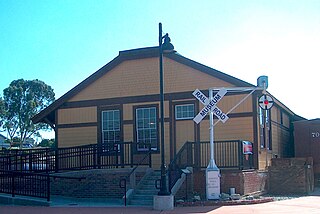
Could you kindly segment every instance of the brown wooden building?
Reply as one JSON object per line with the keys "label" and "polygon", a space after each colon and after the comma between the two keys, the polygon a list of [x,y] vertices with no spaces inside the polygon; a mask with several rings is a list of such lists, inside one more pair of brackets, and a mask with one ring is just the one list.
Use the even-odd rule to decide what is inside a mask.
{"label": "brown wooden building", "polygon": [[[151,47],[131,50],[120,51],[118,56],[65,94],[48,107],[33,118],[34,123],[43,122],[50,124],[55,130],[56,141],[58,148],[89,144],[97,144],[108,150],[117,142],[138,142],[150,143],[153,151],[152,160],[154,168],[160,168],[159,111],[159,56],[158,47]],[[209,120],[207,116],[198,126],[192,118],[204,107],[191,93],[198,88],[208,96],[208,89],[214,87],[255,87],[255,86],[237,78],[221,72],[187,58],[177,53],[164,54],[164,59],[165,127],[165,146],[166,162],[172,160],[186,141],[194,142],[209,141]],[[253,143],[253,163],[255,169],[264,169],[266,162],[275,155],[279,157],[290,157],[294,156],[293,131],[293,122],[302,119],[274,97],[275,103],[267,115],[269,129],[263,133],[261,110],[259,108],[258,99],[262,92],[255,92],[238,107],[228,115],[230,119],[224,124],[219,122],[215,129],[215,140],[246,140]],[[219,108],[227,112],[250,92],[244,91],[240,93],[228,93],[218,104]],[[145,145],[136,147],[139,152],[146,151]],[[270,144],[266,145],[264,139],[270,139]]]}

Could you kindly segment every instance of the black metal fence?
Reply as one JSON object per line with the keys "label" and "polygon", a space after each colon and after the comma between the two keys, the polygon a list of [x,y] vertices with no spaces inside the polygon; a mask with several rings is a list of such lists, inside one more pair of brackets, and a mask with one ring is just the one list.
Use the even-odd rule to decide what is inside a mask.
{"label": "black metal fence", "polygon": [[0,170],[0,192],[10,194],[14,197],[17,195],[29,196],[43,198],[50,200],[50,178],[49,174],[44,174],[25,172]]}
{"label": "black metal fence", "polygon": [[[53,149],[33,149],[11,150],[0,150],[0,193],[12,194],[12,196],[19,195],[23,195],[50,199],[50,177],[57,177],[48,173],[51,173],[65,171],[80,170],[100,168],[108,168],[131,167],[138,165],[143,165],[151,167],[151,153],[150,149],[142,153],[137,150],[137,143],[127,142],[123,142],[114,145],[112,150],[107,150],[101,147],[96,144],[65,148]],[[75,179],[68,177],[62,177],[68,179]],[[147,144],[146,147],[151,148]]]}
{"label": "black metal fence", "polygon": [[[208,164],[210,160],[210,142],[186,142],[169,165],[168,170],[169,182],[169,186],[170,190],[181,176],[183,168],[184,170],[187,167],[192,167],[195,169],[207,168]],[[241,170],[246,169],[251,169],[253,166],[253,155],[243,154],[243,141],[239,140],[231,140],[229,141],[215,141],[213,145],[214,145],[214,158],[215,162],[219,169],[237,169]]]}
{"label": "black metal fence", "polygon": [[[1,150],[0,152],[0,192],[5,193],[31,196],[45,198],[50,197],[50,178],[49,173],[65,171],[104,168],[133,167],[137,165],[145,165],[151,167],[152,163],[150,145],[146,145],[149,149],[148,157],[146,157],[146,151],[140,153],[137,149],[139,144],[132,142],[121,142],[110,147],[104,148],[96,144],[66,148],[52,149]],[[189,166],[197,169],[206,168],[210,159],[210,146],[209,142],[186,142],[170,164],[168,169],[170,190],[181,175],[183,169]],[[243,154],[243,143],[238,139],[233,141],[218,141],[214,143],[214,156],[217,166],[221,169],[233,168],[243,170],[241,169],[252,168],[252,155],[247,155]]]}
{"label": "black metal fence", "polygon": [[116,144],[116,150],[104,150],[96,144],[72,147],[55,149],[37,149],[15,150],[4,150],[0,151],[0,170],[8,170],[24,172],[46,172],[46,173],[63,171],[78,170],[101,168],[116,168],[129,166],[132,167],[139,163],[142,165],[146,165],[151,167],[151,156],[140,163],[145,154],[137,151],[137,143],[129,142],[123,142]]}

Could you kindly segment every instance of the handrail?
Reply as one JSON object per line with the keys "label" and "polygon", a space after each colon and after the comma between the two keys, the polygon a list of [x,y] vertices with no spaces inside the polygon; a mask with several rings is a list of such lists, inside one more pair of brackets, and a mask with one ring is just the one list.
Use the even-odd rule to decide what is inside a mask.
{"label": "handrail", "polygon": [[[182,147],[179,151],[175,156],[174,158],[170,163],[167,171],[166,174],[168,174],[169,182],[169,192],[171,192],[171,190],[174,184],[172,183],[176,183],[176,182],[181,176],[182,172],[179,166],[177,170],[177,163],[176,163],[178,159],[185,150],[188,149],[188,145],[192,143],[187,141]],[[172,172],[176,172],[174,176],[172,176]],[[157,186],[157,183],[154,184]]]}
{"label": "handrail", "polygon": [[175,163],[180,156],[181,156],[182,152],[184,152],[184,151],[188,145],[189,144],[190,144],[192,143],[188,141],[186,142],[185,143],[181,148],[177,154],[175,155],[174,159],[170,162],[169,167],[170,169],[170,165],[171,167],[174,163],[175,165]]}
{"label": "handrail", "polygon": [[153,150],[149,150],[146,154],[142,160],[139,160],[141,161],[137,164],[136,165],[131,171],[127,177],[128,178],[132,175],[130,174],[134,174],[133,173],[142,163],[149,155],[150,158],[150,155],[152,151]]}
{"label": "handrail", "polygon": [[[190,142],[186,141],[174,158],[170,163],[168,168],[169,182],[170,189],[182,174],[181,169],[188,166],[192,167],[203,168],[208,167],[205,165],[209,159],[209,141],[195,142]],[[244,156],[242,146],[242,140],[226,140],[222,141],[215,141],[215,145],[216,149],[214,151],[219,155],[215,156],[217,165],[219,164],[219,168],[236,168],[242,170],[249,167],[251,170],[252,166],[252,155],[248,156]],[[226,152],[228,156],[224,156]],[[195,158],[200,158],[199,160]],[[224,155],[221,153],[224,152]]]}
{"label": "handrail", "polygon": [[[127,204],[126,195],[127,179],[129,178],[148,156],[150,157],[152,150],[151,149],[151,145],[147,145],[149,146],[149,150],[145,155],[139,162],[139,163],[135,165],[135,166],[130,172],[127,176],[121,179],[120,179],[119,183],[119,187],[124,189],[124,203],[125,207]],[[151,161],[150,164],[151,166]]]}
{"label": "handrail", "polygon": [[[46,186],[46,197],[47,201],[50,201],[50,195],[51,191],[50,184],[50,178],[57,179],[55,178],[66,179],[76,179],[80,181],[83,179],[87,179],[84,177],[75,177],[67,176],[53,175],[45,173],[40,173],[28,172],[30,171],[25,172],[9,170],[0,170],[0,174],[1,173],[6,173],[11,175],[11,194],[14,198],[17,193],[16,194],[15,178],[18,176],[24,177],[25,176],[40,176],[45,178]],[[35,194],[34,195],[30,195],[30,196],[44,198],[40,196]],[[44,186],[42,185],[38,185],[42,187]],[[1,174],[0,175],[1,178]]]}

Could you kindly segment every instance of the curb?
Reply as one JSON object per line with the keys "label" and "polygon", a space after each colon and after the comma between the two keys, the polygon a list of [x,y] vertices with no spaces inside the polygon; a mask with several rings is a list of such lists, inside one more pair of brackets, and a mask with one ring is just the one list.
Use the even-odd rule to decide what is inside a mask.
{"label": "curb", "polygon": [[0,195],[0,204],[10,205],[35,206],[50,206],[50,202],[44,200],[31,198],[30,197],[16,196],[15,197],[4,195]]}
{"label": "curb", "polygon": [[176,202],[176,206],[178,207],[182,207],[199,206],[223,206],[242,205],[247,205],[264,203],[271,202],[275,200],[271,197],[265,197],[267,198],[248,200],[241,200],[223,201],[204,201],[186,202]]}

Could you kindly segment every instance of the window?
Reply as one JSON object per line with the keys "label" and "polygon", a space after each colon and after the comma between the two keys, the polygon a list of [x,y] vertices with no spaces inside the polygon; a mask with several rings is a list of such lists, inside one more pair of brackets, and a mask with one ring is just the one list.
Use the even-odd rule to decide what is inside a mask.
{"label": "window", "polygon": [[149,108],[140,108],[136,109],[136,134],[138,146],[137,150],[140,151],[147,151],[150,145],[152,150],[157,150],[158,141],[157,132],[157,122],[156,107],[151,107]]}
{"label": "window", "polygon": [[107,111],[102,111],[102,148],[103,152],[118,151],[119,151],[120,133],[120,111],[118,110],[109,110]]}
{"label": "window", "polygon": [[194,117],[194,104],[187,104],[185,105],[176,105],[175,108],[175,116],[177,120],[188,119],[193,119]]}

